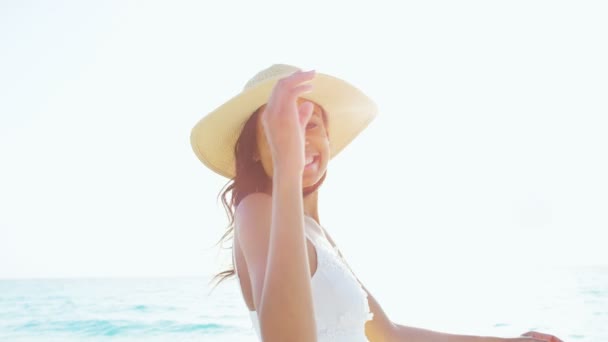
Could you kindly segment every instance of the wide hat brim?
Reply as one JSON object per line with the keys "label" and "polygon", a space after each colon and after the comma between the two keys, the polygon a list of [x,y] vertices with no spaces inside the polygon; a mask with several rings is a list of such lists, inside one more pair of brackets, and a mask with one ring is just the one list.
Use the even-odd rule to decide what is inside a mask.
{"label": "wide hat brim", "polygon": [[[190,139],[193,150],[202,163],[213,171],[227,178],[235,178],[235,164],[234,147],[244,125],[250,116],[261,106],[267,102],[276,83],[282,76],[265,80],[248,89],[244,90],[202,118],[192,129]],[[331,156],[331,160],[342,151],[360,132],[364,130],[376,116],[378,111],[375,103],[359,89],[340,79],[326,74],[316,73],[315,77],[309,82],[313,86],[311,91],[301,96],[322,106],[327,114]]]}

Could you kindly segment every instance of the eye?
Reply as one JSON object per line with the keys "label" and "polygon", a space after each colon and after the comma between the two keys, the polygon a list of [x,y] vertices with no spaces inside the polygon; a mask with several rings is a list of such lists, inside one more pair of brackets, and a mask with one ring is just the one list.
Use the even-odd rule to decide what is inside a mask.
{"label": "eye", "polygon": [[317,127],[317,124],[315,123],[310,123],[307,125],[307,129],[311,129]]}

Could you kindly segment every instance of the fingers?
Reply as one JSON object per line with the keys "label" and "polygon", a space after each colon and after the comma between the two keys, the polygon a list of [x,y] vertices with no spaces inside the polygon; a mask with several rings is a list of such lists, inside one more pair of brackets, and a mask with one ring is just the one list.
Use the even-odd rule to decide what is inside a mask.
{"label": "fingers", "polygon": [[521,335],[521,336],[525,337],[529,337],[529,340],[532,341],[544,341],[544,342],[548,341],[548,340],[541,338],[536,332],[530,331],[526,333]]}
{"label": "fingers", "polygon": [[[275,85],[262,117],[264,124],[268,119],[268,113],[270,112],[278,114],[281,113],[285,113],[286,106],[291,106],[292,104],[296,104],[296,99],[306,92],[310,92],[313,87],[311,83],[302,83],[313,79],[316,71],[312,70],[307,72],[297,71],[290,75],[279,80]],[[305,125],[309,120],[314,108],[315,107],[311,104],[296,109],[298,113],[294,113],[297,118],[298,116],[300,125]]]}
{"label": "fingers", "polygon": [[279,80],[276,85],[279,91],[283,92],[285,96],[294,99],[303,93],[310,91],[312,89],[312,85],[308,84],[301,84],[304,82],[309,81],[313,79],[315,75],[315,71],[311,70],[306,72],[298,71],[286,77]]}
{"label": "fingers", "polygon": [[552,335],[537,332],[533,331],[529,331],[524,334],[521,335],[523,336],[530,337],[537,341],[558,342],[563,342],[563,341],[556,337]]}
{"label": "fingers", "polygon": [[303,93],[311,91],[313,87],[312,84],[303,84],[295,87],[291,90],[291,94],[297,96]]}
{"label": "fingers", "polygon": [[[549,340],[535,338],[533,337],[527,337],[523,338],[517,338],[512,341],[516,342],[546,342]],[[511,341],[511,339],[508,340]]]}
{"label": "fingers", "polygon": [[315,70],[312,70],[304,72],[302,71],[297,71],[290,75],[286,77],[285,77],[278,81],[283,86],[290,88],[294,87],[295,85],[303,82],[308,81],[313,79],[315,75]]}

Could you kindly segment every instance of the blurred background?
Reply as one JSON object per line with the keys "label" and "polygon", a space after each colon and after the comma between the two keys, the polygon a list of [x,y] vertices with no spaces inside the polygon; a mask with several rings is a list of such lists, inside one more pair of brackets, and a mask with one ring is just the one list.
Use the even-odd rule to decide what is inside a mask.
{"label": "blurred background", "polygon": [[10,340],[146,339],[171,340],[254,340],[249,319],[235,281],[225,281],[212,294],[207,279],[230,265],[230,254],[214,246],[229,223],[217,196],[227,180],[203,167],[189,145],[190,130],[199,119],[236,94],[255,73],[275,63],[290,64],[343,78],[364,91],[377,102],[381,113],[329,166],[327,179],[320,191],[320,223],[330,232],[357,275],[396,323],[457,333],[515,336],[532,328],[551,332],[566,340],[595,341],[608,339],[608,210],[608,126],[607,5],[600,1],[436,1],[414,2],[369,1],[297,2],[271,1],[4,1],[0,2],[0,323],[0,337]]}

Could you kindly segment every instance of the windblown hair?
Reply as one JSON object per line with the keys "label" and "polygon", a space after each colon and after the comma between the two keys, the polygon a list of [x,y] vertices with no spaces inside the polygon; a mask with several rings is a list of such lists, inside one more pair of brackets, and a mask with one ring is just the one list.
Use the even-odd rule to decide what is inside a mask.
{"label": "windblown hair", "polygon": [[[257,147],[257,120],[262,111],[261,107],[253,113],[245,123],[234,148],[234,154],[236,163],[235,167],[236,173],[235,177],[229,180],[227,184],[221,189],[218,195],[218,200],[220,197],[229,221],[226,231],[217,243],[223,245],[223,243],[234,238],[235,220],[235,210],[239,203],[248,195],[256,192],[260,192],[271,188],[272,183],[272,179],[267,176],[260,161],[255,161],[254,157]],[[216,274],[210,282],[216,282],[216,286],[224,280],[235,275],[234,263],[231,268]],[[325,180],[327,172],[325,172],[319,181],[315,184],[309,187],[303,189],[303,197],[307,196],[317,190]],[[327,113],[322,109],[322,117],[327,130],[328,125]],[[232,250],[233,245],[229,248],[224,248]]]}

